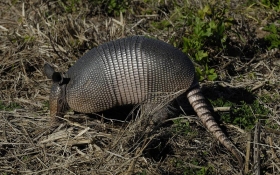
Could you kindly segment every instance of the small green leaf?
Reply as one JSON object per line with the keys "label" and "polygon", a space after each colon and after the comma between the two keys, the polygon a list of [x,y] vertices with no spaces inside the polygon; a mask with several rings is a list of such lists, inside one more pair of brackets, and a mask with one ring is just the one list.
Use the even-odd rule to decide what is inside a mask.
{"label": "small green leaf", "polygon": [[209,72],[211,74],[215,73],[215,69],[210,69]]}
{"label": "small green leaf", "polygon": [[211,29],[212,28],[207,28],[205,34],[204,32],[202,36],[207,36],[208,37],[212,35],[213,33]]}
{"label": "small green leaf", "polygon": [[218,78],[216,77],[218,77],[216,73],[214,73],[207,76],[207,78],[208,80],[213,81],[216,79]]}
{"label": "small green leaf", "polygon": [[216,29],[217,27],[216,23],[214,21],[210,21],[209,26],[211,29]]}
{"label": "small green leaf", "polygon": [[199,61],[200,61],[204,58],[208,56],[207,52],[205,52],[201,50],[199,50],[195,55],[196,60]]}

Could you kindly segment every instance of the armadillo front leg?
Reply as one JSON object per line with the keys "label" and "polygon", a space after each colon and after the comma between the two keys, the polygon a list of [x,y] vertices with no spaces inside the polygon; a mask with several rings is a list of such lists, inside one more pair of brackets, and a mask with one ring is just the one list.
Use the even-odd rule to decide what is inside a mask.
{"label": "armadillo front leg", "polygon": [[243,160],[238,150],[234,145],[228,138],[221,129],[218,125],[211,113],[208,107],[199,87],[197,84],[194,88],[187,92],[187,98],[204,125],[206,126],[209,131],[213,133],[213,134],[227,149],[231,151],[233,155],[237,158],[241,167],[243,167]]}

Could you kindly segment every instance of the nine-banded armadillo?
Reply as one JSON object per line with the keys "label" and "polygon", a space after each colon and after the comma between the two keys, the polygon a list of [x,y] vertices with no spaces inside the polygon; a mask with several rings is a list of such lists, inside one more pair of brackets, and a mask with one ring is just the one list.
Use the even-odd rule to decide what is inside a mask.
{"label": "nine-banded armadillo", "polygon": [[203,123],[223,145],[233,153],[242,166],[243,160],[237,149],[233,144],[226,136],[215,121],[208,108],[197,81],[195,78],[195,69],[190,59],[179,50],[164,42],[142,36],[134,36],[113,41],[104,44],[89,51],[82,57],[64,74],[55,71],[49,64],[45,64],[44,71],[48,78],[53,80],[50,96],[50,114],[53,119],[57,115],[61,116],[69,107],[76,111],[84,113],[92,113],[102,111],[116,106],[132,104],[138,104],[144,101],[148,103],[157,103],[168,95],[174,98],[187,91],[187,97],[190,103]]}

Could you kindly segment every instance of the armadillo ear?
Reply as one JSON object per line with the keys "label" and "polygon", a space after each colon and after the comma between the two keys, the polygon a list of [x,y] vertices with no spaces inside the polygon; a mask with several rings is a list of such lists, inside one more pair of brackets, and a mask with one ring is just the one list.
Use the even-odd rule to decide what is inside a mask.
{"label": "armadillo ear", "polygon": [[54,73],[55,72],[53,67],[48,63],[45,63],[44,68],[44,74],[50,79],[52,79],[52,77]]}

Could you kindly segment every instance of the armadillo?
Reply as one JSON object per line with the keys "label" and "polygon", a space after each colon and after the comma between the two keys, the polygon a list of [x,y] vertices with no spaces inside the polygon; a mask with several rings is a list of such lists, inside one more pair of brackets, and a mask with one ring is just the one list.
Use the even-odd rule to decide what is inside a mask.
{"label": "armadillo", "polygon": [[183,52],[169,44],[162,41],[142,36],[133,36],[105,43],[89,51],[83,56],[65,73],[55,72],[54,68],[47,62],[44,66],[44,71],[48,78],[53,80],[49,101],[51,119],[57,116],[61,116],[70,108],[77,112],[86,113],[93,113],[102,111],[117,106],[133,104],[139,104],[145,101],[147,103],[159,103],[167,94],[171,98],[175,98],[186,91],[187,98],[200,119],[206,127],[227,149],[231,151],[238,160],[240,165],[243,166],[243,159],[238,150],[223,132],[214,119],[209,109],[201,92],[198,82],[195,77],[195,69],[193,63]]}

